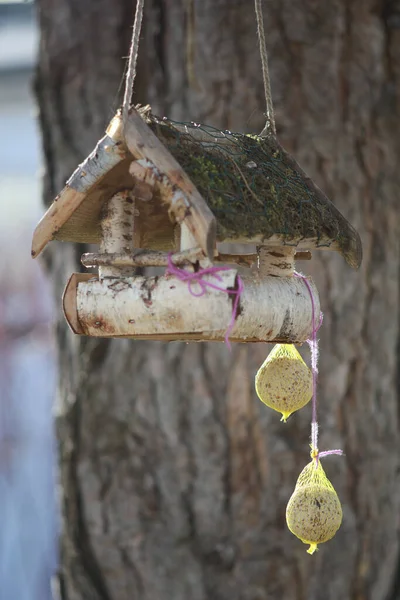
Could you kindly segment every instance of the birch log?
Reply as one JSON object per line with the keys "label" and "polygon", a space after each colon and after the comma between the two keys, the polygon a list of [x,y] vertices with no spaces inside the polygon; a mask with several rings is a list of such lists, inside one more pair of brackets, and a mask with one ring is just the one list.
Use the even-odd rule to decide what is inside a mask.
{"label": "birch log", "polygon": [[[207,341],[223,341],[232,313],[232,295],[209,288],[203,296],[196,297],[191,294],[187,284],[169,275],[158,277],[110,278],[77,283],[76,310],[82,333],[90,336],[107,337],[129,337],[142,339]],[[243,342],[304,342],[311,335],[311,306],[309,294],[304,282],[292,277],[270,277],[259,280],[244,280],[244,291],[241,297],[239,312],[230,340]],[[221,273],[217,285],[227,290],[235,288],[238,273],[235,268]],[[320,308],[317,290],[311,281],[316,301],[316,314],[319,315]],[[205,276],[204,280],[216,284],[215,278]],[[66,316],[69,321],[74,317],[66,309]],[[193,287],[192,292],[201,291]]]}
{"label": "birch log", "polygon": [[262,246],[258,248],[258,268],[260,276],[264,276],[268,275],[275,276],[292,276],[295,268],[295,257],[296,251],[295,247],[287,246],[275,247],[271,248]]}
{"label": "birch log", "polygon": [[[102,240],[100,246],[100,252],[106,255],[109,253],[128,252],[133,251],[133,241],[135,210],[134,201],[131,191],[127,190],[115,194],[108,202],[104,208],[101,222],[102,236]],[[133,275],[134,271],[132,267],[102,266],[98,268],[100,280],[104,277],[120,277]]]}

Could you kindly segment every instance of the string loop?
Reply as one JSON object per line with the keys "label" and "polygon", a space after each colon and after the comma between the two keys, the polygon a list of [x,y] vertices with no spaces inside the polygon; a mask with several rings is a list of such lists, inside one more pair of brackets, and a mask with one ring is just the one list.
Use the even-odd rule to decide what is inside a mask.
{"label": "string loop", "polygon": [[330,455],[343,455],[343,450],[336,449],[319,452],[318,447],[318,429],[317,406],[317,387],[319,350],[317,334],[322,324],[323,316],[321,312],[318,323],[316,322],[315,307],[315,301],[313,292],[310,284],[307,278],[300,273],[294,271],[294,276],[303,280],[309,293],[311,302],[312,324],[312,332],[311,337],[307,341],[310,348],[311,356],[311,365],[313,384],[312,407],[311,438],[311,456],[315,461],[316,467],[318,467],[319,458]]}
{"label": "string loop", "polygon": [[[262,68],[263,81],[266,105],[266,124],[260,135],[261,137],[271,133],[276,136],[276,130],[274,113],[271,90],[268,63],[268,58],[264,27],[262,5],[262,0],[255,0],[255,9],[257,24],[257,31]],[[139,46],[139,42],[144,10],[144,0],[137,0],[136,5],[135,18],[133,28],[126,79],[122,110],[124,119],[126,117],[132,99],[134,82],[135,80]]]}

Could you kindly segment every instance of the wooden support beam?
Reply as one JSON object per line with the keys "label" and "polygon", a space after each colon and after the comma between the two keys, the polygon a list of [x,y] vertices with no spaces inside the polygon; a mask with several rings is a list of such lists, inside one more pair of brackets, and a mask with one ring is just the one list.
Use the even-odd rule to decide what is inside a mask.
{"label": "wooden support beam", "polygon": [[262,277],[269,275],[278,277],[289,276],[293,275],[295,267],[295,248],[290,246],[278,246],[274,248],[260,246],[257,248],[258,258],[258,270],[261,278]]}
{"label": "wooden support beam", "polygon": [[[128,253],[133,251],[133,241],[135,210],[134,198],[129,190],[125,190],[117,193],[110,199],[104,207],[101,221],[102,239],[100,246],[100,252],[106,257],[111,253]],[[104,277],[120,277],[133,275],[133,270],[132,266],[118,266],[109,263],[99,267],[99,276],[101,280]]]}
{"label": "wooden support beam", "polygon": [[[168,254],[160,251],[153,251],[138,249],[129,254],[125,253],[87,253],[82,255],[81,262],[86,268],[106,266],[125,267],[166,267],[168,263],[167,258]],[[246,267],[251,267],[258,259],[258,255],[254,253],[239,255],[233,254],[219,253],[214,256],[213,262],[228,264],[235,264]],[[172,253],[171,258],[174,265],[182,265],[189,262],[193,263],[204,259],[204,254],[200,248],[193,248],[188,250]],[[311,253],[307,252],[297,252],[295,255],[295,260],[311,260]]]}
{"label": "wooden support beam", "polygon": [[[84,266],[88,268],[93,267],[107,266],[124,267],[167,267],[168,263],[168,254],[160,251],[151,251],[140,249],[136,249],[131,254],[123,253],[104,254],[89,253],[82,255],[81,261]],[[204,254],[200,248],[196,248],[180,252],[176,252],[170,256],[174,265],[182,265],[186,263],[193,263],[204,258]]]}

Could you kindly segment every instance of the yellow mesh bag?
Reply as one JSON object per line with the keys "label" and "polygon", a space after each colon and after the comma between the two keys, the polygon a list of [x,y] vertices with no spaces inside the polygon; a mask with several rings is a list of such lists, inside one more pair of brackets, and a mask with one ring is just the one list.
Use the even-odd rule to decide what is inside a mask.
{"label": "yellow mesh bag", "polygon": [[282,419],[284,423],[292,413],[306,405],[311,400],[313,388],[312,373],[293,344],[276,344],[256,374],[255,383],[257,395],[264,404],[282,414]]}
{"label": "yellow mesh bag", "polygon": [[334,537],[342,522],[342,510],[340,501],[334,488],[326,476],[320,460],[317,467],[315,458],[305,467],[299,476],[295,489],[288,503],[286,513],[286,519],[289,530],[305,544],[310,544],[307,553],[312,554],[317,550],[317,545],[325,542]]}

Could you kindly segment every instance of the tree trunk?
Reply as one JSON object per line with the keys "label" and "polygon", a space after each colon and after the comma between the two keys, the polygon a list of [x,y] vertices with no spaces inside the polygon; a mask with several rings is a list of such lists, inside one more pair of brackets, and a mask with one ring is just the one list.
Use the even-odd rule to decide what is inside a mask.
{"label": "tree trunk", "polygon": [[[398,192],[400,184],[400,8],[397,0],[270,0],[264,3],[272,85],[279,139],[362,234],[365,258],[360,272],[351,271],[341,257],[315,251],[310,269],[319,289],[325,317],[322,329],[319,390],[321,449],[342,447],[346,457],[326,459],[324,465],[343,503],[344,522],[336,537],[311,558],[305,548],[285,527],[285,508],[299,473],[309,459],[309,407],[292,416],[286,425],[254,396],[254,374],[271,347],[236,344],[231,355],[223,345],[114,341],[72,337],[59,310],[58,327],[60,377],[57,403],[63,519],[61,586],[63,600],[284,600],[349,599],[394,600],[400,597],[399,560],[399,523],[398,310],[400,269]],[[193,120],[232,130],[260,132],[264,124],[264,102],[253,5],[249,0],[147,0],[134,102],[150,102],[155,113],[179,120]],[[46,204],[56,195],[76,166],[92,150],[120,101],[119,87],[129,45],[135,3],[128,0],[38,0],[42,36],[36,90],[38,96],[46,170],[44,191]],[[76,269],[82,249],[54,242],[47,255],[58,300],[69,274]]]}

